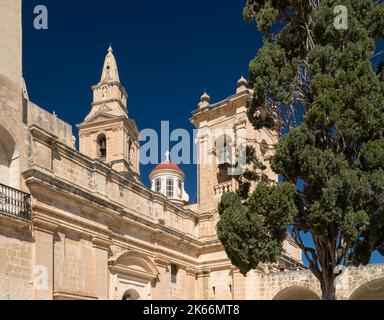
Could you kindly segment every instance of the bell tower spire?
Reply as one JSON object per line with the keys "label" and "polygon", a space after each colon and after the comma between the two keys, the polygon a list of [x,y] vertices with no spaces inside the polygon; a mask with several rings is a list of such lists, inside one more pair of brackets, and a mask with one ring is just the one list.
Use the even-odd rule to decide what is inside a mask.
{"label": "bell tower spire", "polygon": [[127,104],[128,95],[120,82],[120,79],[116,59],[113,52],[112,46],[110,46],[106,55],[102,71],[100,82],[96,85],[92,87],[93,93],[93,101],[90,112],[83,123],[78,125],[80,141],[80,152],[91,158],[100,160],[110,165],[113,169],[139,181],[140,179],[139,152],[140,147],[138,142],[139,134],[135,121],[128,117]]}
{"label": "bell tower spire", "polygon": [[113,54],[113,50],[111,45],[110,45],[107,56],[106,56],[104,64],[101,78],[100,83],[105,83],[116,82],[120,83],[119,72],[118,73],[117,63],[114,55]]}
{"label": "bell tower spire", "polygon": [[112,47],[110,46],[106,55],[102,71],[100,82],[96,85],[92,87],[93,93],[93,102],[91,106],[91,111],[87,117],[86,121],[92,118],[97,114],[101,112],[107,114],[128,117],[127,103],[128,95],[125,89],[120,82],[119,73],[115,56],[114,56]]}

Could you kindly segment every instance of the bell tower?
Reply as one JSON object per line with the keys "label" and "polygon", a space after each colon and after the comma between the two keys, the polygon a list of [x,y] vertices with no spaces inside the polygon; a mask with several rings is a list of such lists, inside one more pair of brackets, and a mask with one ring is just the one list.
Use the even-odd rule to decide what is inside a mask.
{"label": "bell tower", "polygon": [[86,117],[84,122],[78,125],[79,133],[80,152],[93,159],[97,159],[106,163],[111,166],[114,170],[125,174],[138,180],[140,179],[139,153],[139,133],[135,121],[129,118],[128,114],[127,103],[128,95],[120,82],[119,74],[117,64],[112,47],[109,47],[105,60],[103,68],[100,82],[96,85],[92,87],[93,93],[93,101],[90,112]]}

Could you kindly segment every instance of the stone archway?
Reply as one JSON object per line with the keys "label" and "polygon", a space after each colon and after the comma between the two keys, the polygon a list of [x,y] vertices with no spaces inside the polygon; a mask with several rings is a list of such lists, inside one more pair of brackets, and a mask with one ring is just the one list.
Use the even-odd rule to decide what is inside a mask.
{"label": "stone archway", "polygon": [[122,300],[124,301],[135,300],[141,300],[140,294],[136,291],[132,289],[128,290],[123,294]]}
{"label": "stone archway", "polygon": [[6,185],[15,189],[19,189],[20,180],[19,159],[19,154],[16,143],[12,136],[4,127],[0,126],[0,184]]}
{"label": "stone archway", "polygon": [[308,288],[295,286],[293,287],[289,287],[279,292],[273,299],[274,300],[320,300],[320,298],[315,292]]}
{"label": "stone archway", "polygon": [[362,285],[353,292],[352,294],[349,298],[349,300],[384,300],[384,275],[383,278],[370,281]]}
{"label": "stone archway", "polygon": [[155,284],[159,274],[157,269],[149,257],[141,253],[132,250],[130,251],[125,251],[116,255],[109,260],[109,267],[111,278],[111,297],[116,300],[151,300],[151,289]]}

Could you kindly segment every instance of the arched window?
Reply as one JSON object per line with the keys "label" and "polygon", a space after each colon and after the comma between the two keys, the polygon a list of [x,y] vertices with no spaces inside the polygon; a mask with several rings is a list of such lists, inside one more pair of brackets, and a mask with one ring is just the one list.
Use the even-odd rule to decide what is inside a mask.
{"label": "arched window", "polygon": [[217,178],[219,184],[228,182],[232,180],[232,176],[229,175],[229,171],[230,167],[233,163],[232,158],[232,152],[233,144],[231,136],[226,134],[219,137],[216,141],[215,148],[216,146],[216,153],[218,165],[218,171]]}
{"label": "arched window", "polygon": [[161,178],[157,178],[156,180],[155,178],[155,191],[160,193],[162,189],[161,183],[162,184]]}
{"label": "arched window", "polygon": [[128,152],[129,156],[129,161],[133,162],[133,143],[131,138],[129,138],[129,144],[128,149],[129,147],[128,151],[129,150]]}
{"label": "arched window", "polygon": [[11,134],[4,128],[0,125],[0,184],[17,189],[19,188],[20,177],[19,160],[19,153],[17,148],[16,143]]}
{"label": "arched window", "polygon": [[228,135],[221,135],[216,141],[215,145],[216,149],[216,153],[218,164],[219,165],[233,164],[232,163],[232,138]]}
{"label": "arched window", "polygon": [[263,139],[260,145],[260,150],[262,154],[265,157],[266,156],[268,151],[269,151],[269,147],[268,144],[265,139]]}
{"label": "arched window", "polygon": [[100,134],[102,135],[99,135],[97,140],[98,150],[98,158],[105,160],[107,156],[107,142],[105,134]]}
{"label": "arched window", "polygon": [[174,179],[172,178],[167,178],[166,183],[166,196],[170,198],[174,198],[175,193],[174,190]]}
{"label": "arched window", "polygon": [[183,196],[183,187],[182,180],[180,179],[177,180],[178,184],[178,198],[182,200]]}

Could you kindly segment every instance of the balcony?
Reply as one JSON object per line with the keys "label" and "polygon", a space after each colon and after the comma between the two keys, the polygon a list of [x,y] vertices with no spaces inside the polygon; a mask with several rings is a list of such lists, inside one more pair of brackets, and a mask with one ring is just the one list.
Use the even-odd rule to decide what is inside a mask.
{"label": "balcony", "polygon": [[4,185],[0,184],[0,215],[3,215],[25,220],[31,220],[31,196],[28,194],[12,188]]}
{"label": "balcony", "polygon": [[220,196],[221,196],[225,193],[231,192],[233,191],[232,182],[231,180],[230,182],[222,183],[214,187],[215,193],[215,195]]}

